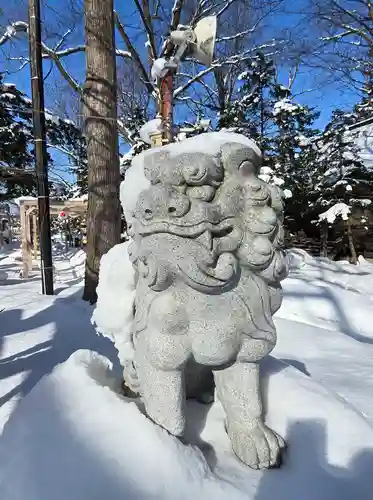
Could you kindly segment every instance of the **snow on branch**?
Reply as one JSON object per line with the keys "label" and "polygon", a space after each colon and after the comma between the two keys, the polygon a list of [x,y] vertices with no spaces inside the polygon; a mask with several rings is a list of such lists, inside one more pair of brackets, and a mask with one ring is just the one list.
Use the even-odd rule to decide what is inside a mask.
{"label": "snow on branch", "polygon": [[128,144],[132,146],[134,145],[136,141],[132,138],[132,134],[131,131],[119,117],[117,120],[118,129],[119,133],[123,136]]}
{"label": "snow on branch", "polygon": [[347,30],[333,35],[321,37],[319,38],[321,39],[319,40],[328,42],[333,41],[338,41],[345,37],[350,35],[352,34],[351,30]]}
{"label": "snow on branch", "polygon": [[[332,35],[319,38],[322,41],[331,42],[338,42],[342,41],[345,37],[352,36],[359,37],[366,41],[369,47],[373,47],[373,42],[371,38],[363,29],[343,24],[342,27],[345,28],[345,31]],[[360,42],[349,42],[350,44],[355,45],[360,45]]]}
{"label": "snow on branch", "polygon": [[0,46],[5,44],[7,42],[16,37],[17,33],[20,32],[27,32],[28,30],[28,25],[26,22],[22,21],[16,21],[6,27],[4,34],[0,37]]}
{"label": "snow on branch", "polygon": [[193,25],[200,19],[205,15],[209,14],[213,6],[210,5],[206,7],[206,6],[209,2],[209,0],[200,0],[191,19],[191,23],[189,24]]}
{"label": "snow on branch", "polygon": [[[73,30],[67,30],[62,36],[60,40],[54,49],[48,47],[42,42],[43,56],[45,58],[51,58],[50,54],[53,53],[57,57],[63,57],[80,52],[85,52],[85,45],[79,45],[65,49],[59,50],[62,45],[65,41],[67,37]],[[9,25],[6,29],[4,33],[0,38],[0,46],[13,39],[18,35],[16,34],[22,32],[28,34],[28,23],[23,21],[16,21]],[[116,54],[121,57],[130,59],[132,57],[130,52],[122,50],[117,49]]]}
{"label": "snow on branch", "polygon": [[119,32],[126,45],[129,52],[131,58],[136,64],[142,76],[145,85],[149,93],[152,94],[155,92],[155,88],[151,81],[143,63],[138,52],[132,43],[129,36],[126,32],[124,27],[120,20],[118,15],[116,11],[114,11],[115,24]]}
{"label": "snow on branch", "polygon": [[82,160],[79,157],[68,149],[63,146],[55,144],[47,143],[47,147],[50,148],[57,150],[66,155],[74,160],[79,163]]}
{"label": "snow on branch", "polygon": [[44,53],[49,55],[50,59],[54,62],[61,74],[74,90],[78,93],[82,93],[82,88],[79,84],[70,74],[65,68],[62,63],[59,56],[53,50],[48,47],[43,43],[42,44],[42,49]]}
{"label": "snow on branch", "polygon": [[179,86],[173,93],[173,97],[176,98],[185,91],[192,85],[199,80],[212,71],[217,67],[221,65],[221,62],[216,62],[218,63],[214,63],[210,66],[200,71],[183,85]]}
{"label": "snow on branch", "polygon": [[180,86],[175,90],[173,94],[174,98],[178,98],[182,93],[186,91],[189,87],[209,73],[220,67],[229,65],[233,65],[251,58],[254,51],[263,50],[263,49],[276,46],[276,42],[274,41],[271,43],[263,44],[263,45],[248,49],[238,54],[231,55],[226,58],[216,60],[209,66],[200,71],[194,76],[184,84]]}
{"label": "snow on branch", "polygon": [[220,17],[230,6],[235,0],[227,0],[225,5],[215,14],[218,17]]}
{"label": "snow on branch", "polygon": [[138,0],[134,0],[146,32],[149,44],[150,52],[152,58],[154,61],[157,57],[157,52],[151,15],[150,13],[149,2],[148,0],[143,0],[143,7]]}
{"label": "snow on branch", "polygon": [[228,36],[221,37],[216,39],[216,43],[233,40],[243,37],[250,33],[253,33],[257,27],[257,22],[254,26],[248,29],[238,33]]}
{"label": "snow on branch", "polygon": [[335,223],[336,218],[340,216],[342,220],[347,221],[349,217],[351,210],[349,206],[344,203],[337,203],[331,207],[325,212],[319,215],[319,221],[326,221],[331,224]]}
{"label": "snow on branch", "polygon": [[171,30],[173,30],[177,29],[178,23],[179,25],[181,15],[181,11],[183,7],[184,0],[175,0],[172,9],[171,20],[170,24]]}
{"label": "snow on branch", "polygon": [[62,36],[58,43],[56,45],[54,49],[54,50],[58,50],[65,42],[67,38],[73,31],[72,29],[68,29]]}
{"label": "snow on branch", "polygon": [[[68,82],[74,90],[80,93],[82,90],[79,84],[75,80],[67,71],[63,66],[60,60],[60,57],[83,50],[85,49],[80,46],[69,49],[58,51],[52,49],[42,42],[42,56],[52,59],[55,63],[58,69],[62,75]],[[22,32],[28,34],[28,23],[21,21],[16,21],[9,25],[6,29],[4,35],[0,39],[0,46],[11,40],[16,37],[17,33]],[[27,63],[29,62],[26,58],[23,63]],[[22,68],[23,66],[26,64],[22,64]]]}
{"label": "snow on branch", "polygon": [[[63,65],[60,59],[73,54],[85,51],[85,45],[81,45],[59,50],[62,45],[65,41],[67,37],[71,32],[69,29],[61,38],[54,49],[50,48],[46,44],[42,42],[42,57],[50,59],[54,62],[61,74],[75,91],[82,94],[82,88],[79,84],[68,72]],[[0,38],[0,46],[16,38],[17,34],[22,32],[28,35],[28,23],[23,21],[15,21],[8,26],[3,34]],[[121,57],[126,58],[131,58],[132,56],[130,52],[117,49],[116,54]],[[26,58],[22,58],[23,62],[21,69],[30,61]]]}

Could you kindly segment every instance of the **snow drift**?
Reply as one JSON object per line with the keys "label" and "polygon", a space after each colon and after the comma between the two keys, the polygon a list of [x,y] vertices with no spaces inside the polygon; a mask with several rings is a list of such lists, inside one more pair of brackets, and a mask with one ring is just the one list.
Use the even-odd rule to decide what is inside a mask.
{"label": "snow drift", "polygon": [[219,402],[214,403],[211,408],[190,401],[188,412],[189,424],[186,438],[190,445],[185,445],[154,424],[142,414],[142,407],[118,395],[118,383],[112,374],[110,361],[88,351],[78,351],[46,377],[20,403],[5,427],[0,446],[0,486],[2,500],[95,500],[150,500],[229,499],[282,500],[352,500],[370,500],[373,483],[370,471],[373,464],[373,429],[356,410],[295,369],[272,358],[267,359],[263,366],[263,384],[268,414],[268,423],[288,440],[288,453],[282,470],[262,472],[251,471],[237,461],[231,454],[229,440],[224,431],[224,414]]}

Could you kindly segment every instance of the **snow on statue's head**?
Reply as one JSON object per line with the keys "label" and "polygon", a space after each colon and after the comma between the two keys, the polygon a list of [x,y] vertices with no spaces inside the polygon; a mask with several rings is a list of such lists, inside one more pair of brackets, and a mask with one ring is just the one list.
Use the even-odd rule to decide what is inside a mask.
{"label": "snow on statue's head", "polygon": [[126,218],[130,225],[130,233],[134,238],[130,256],[138,270],[147,273],[153,290],[166,288],[178,277],[189,283],[192,287],[208,293],[231,286],[244,267],[263,276],[268,282],[275,282],[285,277],[287,269],[284,256],[280,249],[283,237],[282,218],[282,193],[277,187],[270,186],[258,178],[262,159],[260,151],[254,142],[237,133],[208,133],[160,148],[149,150],[135,158],[121,186],[121,200]]}

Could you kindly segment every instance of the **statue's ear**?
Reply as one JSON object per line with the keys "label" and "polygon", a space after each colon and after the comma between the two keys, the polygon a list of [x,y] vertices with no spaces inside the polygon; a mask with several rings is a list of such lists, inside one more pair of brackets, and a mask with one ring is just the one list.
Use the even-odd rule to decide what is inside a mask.
{"label": "statue's ear", "polygon": [[161,180],[161,167],[165,162],[169,161],[169,154],[165,151],[156,151],[152,152],[151,150],[144,153],[144,173],[146,177],[152,184],[158,184]]}
{"label": "statue's ear", "polygon": [[222,159],[225,169],[232,172],[237,171],[244,162],[248,162],[252,165],[255,175],[258,175],[261,167],[262,161],[262,157],[257,153],[255,149],[243,144],[236,142],[231,142],[222,145],[221,149],[221,153]]}

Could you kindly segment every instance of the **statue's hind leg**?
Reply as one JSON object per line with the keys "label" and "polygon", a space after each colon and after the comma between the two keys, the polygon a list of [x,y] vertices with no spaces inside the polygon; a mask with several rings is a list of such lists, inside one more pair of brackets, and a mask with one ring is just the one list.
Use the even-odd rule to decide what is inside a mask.
{"label": "statue's hind leg", "polygon": [[226,428],[232,444],[233,450],[239,459],[247,465],[255,469],[275,467],[279,466],[281,462],[281,450],[285,445],[283,439],[265,425],[263,415],[263,410],[261,398],[259,376],[259,364],[255,362],[247,362],[240,356],[233,365],[221,370],[216,370],[214,374],[218,396],[227,415]]}

